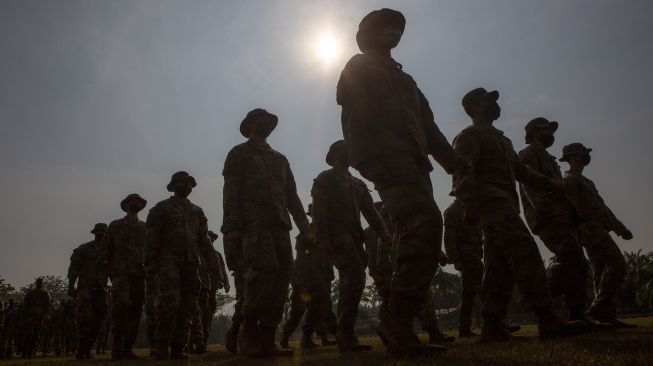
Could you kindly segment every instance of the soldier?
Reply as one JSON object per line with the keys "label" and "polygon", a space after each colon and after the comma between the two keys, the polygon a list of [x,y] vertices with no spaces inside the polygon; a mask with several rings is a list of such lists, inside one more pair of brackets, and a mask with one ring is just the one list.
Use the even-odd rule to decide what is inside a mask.
{"label": "soldier", "polygon": [[25,296],[22,304],[24,311],[21,315],[21,327],[24,333],[22,340],[23,343],[21,353],[22,358],[30,358],[34,357],[40,344],[47,318],[51,315],[51,300],[48,292],[43,287],[43,278],[37,278],[33,288],[29,290]]}
{"label": "soldier", "polygon": [[96,342],[96,354],[105,354],[109,346],[110,338],[112,334],[113,314],[112,287],[108,285],[107,290],[107,314],[104,319],[100,328]]}
{"label": "soldier", "polygon": [[146,223],[145,267],[150,276],[156,276],[157,292],[156,318],[157,322],[156,335],[156,360],[179,359],[183,358],[183,349],[189,335],[189,328],[193,314],[198,305],[198,293],[199,289],[198,268],[200,254],[212,249],[208,237],[207,220],[202,209],[189,201],[187,197],[196,185],[196,180],[186,172],[182,171],[173,174],[167,188],[168,192],[174,192],[173,196],[160,202],[150,210]]}
{"label": "soldier", "polygon": [[[292,228],[289,211],[302,234],[311,236],[308,222],[297,193],[295,181],[287,159],[268,145],[267,138],[277,125],[279,118],[263,109],[255,109],[250,111],[240,125],[240,133],[249,140],[233,148],[227,156],[223,173],[225,179],[223,204],[224,216],[222,228],[228,265],[245,277],[241,311],[243,320],[240,331],[239,342],[242,350],[249,356],[271,356],[278,353],[274,340],[275,330],[282,317],[292,266],[292,248],[288,231]],[[244,266],[234,264],[239,260],[243,260]]]}
{"label": "soldier", "polygon": [[75,318],[76,300],[73,298],[66,300],[62,307],[63,309],[63,332],[62,336],[63,340],[63,350],[65,356],[69,356],[76,351],[77,338],[76,335],[76,323]]}
{"label": "soldier", "polygon": [[146,273],[145,282],[145,292],[144,311],[146,318],[146,322],[145,331],[148,344],[150,351],[150,356],[154,356],[156,352],[156,345],[155,334],[157,322],[156,321],[156,306],[155,306],[157,297],[156,290],[156,273]]}
{"label": "soldier", "polygon": [[464,212],[462,202],[457,199],[444,211],[444,244],[449,261],[461,274],[462,283],[459,319],[459,336],[464,338],[477,335],[471,331],[471,317],[476,296],[481,294],[481,288],[483,273],[483,250],[482,235],[480,226],[466,223],[463,218]]}
{"label": "soldier", "polygon": [[413,80],[391,56],[391,50],[398,45],[405,27],[405,18],[401,13],[390,9],[380,9],[369,14],[361,21],[356,38],[362,53],[355,56],[347,63],[338,82],[337,101],[342,107],[342,125],[344,138],[349,148],[350,164],[365,178],[373,182],[393,221],[396,232],[395,268],[393,273],[387,317],[380,322],[379,329],[391,352],[400,355],[425,353],[427,347],[419,340],[412,327],[413,318],[418,315],[437,267],[442,231],[442,218],[434,199],[429,173],[433,168],[428,158],[429,153],[450,173],[458,166],[464,167],[464,160],[459,158],[436,125],[428,102]]}
{"label": "soldier", "polygon": [[468,158],[471,164],[471,174],[454,174],[454,194],[463,204],[465,222],[474,225],[480,222],[485,242],[485,272],[483,280],[482,296],[484,324],[481,336],[482,341],[505,341],[512,338],[503,321],[513,290],[513,280],[519,287],[525,304],[536,314],[540,339],[574,334],[587,330],[583,322],[566,323],[558,318],[552,310],[552,299],[548,288],[543,261],[533,238],[519,215],[519,204],[515,181],[550,192],[562,192],[562,183],[548,178],[534,171],[519,160],[510,140],[491,124],[499,118],[501,109],[497,103],[499,95],[497,91],[488,92],[481,87],[467,93],[462,100],[462,105],[466,113],[471,117],[473,124],[464,129],[454,140],[454,147],[458,153]]}
{"label": "soldier", "polygon": [[4,319],[0,333],[0,359],[9,359],[13,358],[15,339],[16,333],[18,329],[19,314],[18,309],[19,307],[17,303],[14,299],[10,299],[9,302],[8,307],[4,309],[3,314]]}
{"label": "soldier", "polygon": [[363,245],[365,237],[360,221],[361,213],[383,240],[391,240],[387,229],[375,207],[371,196],[364,182],[349,173],[349,154],[344,140],[338,140],[330,146],[325,162],[333,168],[319,174],[312,187],[313,211],[316,245],[328,253],[332,262],[338,270],[340,282],[338,308],[338,326],[336,338],[339,350],[343,352],[371,350],[370,345],[359,345],[354,331],[359,302],[365,285],[365,270],[367,260]]}
{"label": "soldier", "polygon": [[[521,199],[527,224],[533,233],[539,236],[543,243],[554,255],[553,264],[550,268],[548,282],[552,296],[564,296],[564,301],[569,313],[569,320],[586,320],[585,311],[585,306],[587,299],[588,266],[581,247],[577,241],[573,208],[563,194],[551,194],[545,190],[520,184]],[[530,121],[525,127],[527,147],[520,151],[519,158],[522,162],[538,172],[554,180],[562,182],[562,175],[554,157],[545,150],[552,145],[555,139],[554,134],[558,127],[558,122],[539,117]]]}
{"label": "soldier", "polygon": [[[109,226],[103,223],[97,223],[91,232],[95,236],[94,240],[81,245],[73,251],[68,272],[69,289],[68,294],[72,297],[76,297],[76,308],[75,312],[78,343],[76,355],[76,359],[92,359],[91,349],[98,336],[101,325],[107,313],[107,301],[106,297],[107,281],[107,275],[98,266],[98,261],[100,254],[100,244]],[[77,282],[77,290],[74,289]]]}
{"label": "soldier", "polygon": [[144,303],[145,287],[144,253],[146,229],[145,224],[138,217],[138,213],[146,206],[147,201],[137,194],[133,193],[129,195],[120,202],[120,207],[126,214],[123,218],[115,220],[110,223],[108,230],[101,243],[102,250],[99,265],[109,275],[112,285],[111,299],[112,303],[112,344],[111,355],[113,360],[126,359],[138,359],[137,355],[133,352],[132,347],[135,341]]}
{"label": "soldier", "polygon": [[57,307],[53,307],[53,312],[51,318],[50,326],[51,342],[56,356],[58,357],[62,355],[63,345],[63,325],[64,305],[65,301],[61,299]]}
{"label": "soldier", "polygon": [[633,327],[616,319],[616,305],[615,301],[618,291],[624,280],[626,269],[626,263],[623,255],[609,233],[611,231],[626,240],[631,240],[634,236],[606,205],[592,181],[583,175],[583,169],[592,161],[589,152],[593,151],[578,143],[573,143],[563,147],[563,155],[560,160],[569,164],[570,168],[565,174],[563,179],[567,198],[575,210],[579,223],[577,233],[579,241],[587,252],[593,271],[595,298],[588,311],[588,315],[599,322],[612,324],[619,327]]}
{"label": "soldier", "polygon": [[[190,344],[188,344],[188,349],[198,354],[202,354],[206,351],[207,345],[205,336],[207,335],[204,325],[208,320],[209,295],[212,285],[209,273],[209,267],[208,263],[209,259],[209,255],[201,254],[198,269],[199,278],[200,282],[197,308],[194,310],[192,319]],[[214,251],[211,247],[210,255],[214,255]]]}
{"label": "soldier", "polygon": [[[210,282],[210,287],[208,295],[208,302],[204,308],[202,314],[204,337],[204,343],[208,345],[208,340],[214,315],[217,309],[217,301],[216,297],[219,289],[224,289],[225,293],[229,293],[230,287],[227,273],[222,255],[214,248],[211,254],[207,259],[207,263]],[[212,231],[208,231],[209,237],[212,244],[218,239],[218,234]]]}

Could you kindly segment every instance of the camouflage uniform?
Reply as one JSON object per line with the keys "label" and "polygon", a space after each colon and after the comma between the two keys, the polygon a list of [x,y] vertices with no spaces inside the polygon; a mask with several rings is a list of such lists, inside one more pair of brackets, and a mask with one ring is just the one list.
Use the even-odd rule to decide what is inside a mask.
{"label": "camouflage uniform", "polygon": [[99,262],[106,268],[112,284],[111,293],[112,309],[112,357],[119,358],[124,356],[132,357],[131,350],[136,338],[144,304],[145,286],[144,252],[146,232],[145,223],[140,220],[131,221],[126,217],[111,222],[102,242],[103,255]]}
{"label": "camouflage uniform", "polygon": [[56,356],[61,356],[63,348],[63,311],[64,313],[63,305],[62,301],[59,306],[53,309],[50,324],[50,341],[53,349]]}
{"label": "camouflage uniform", "polygon": [[[577,233],[580,244],[585,248],[591,264],[593,273],[595,298],[589,310],[589,315],[598,320],[616,320],[616,297],[625,278],[626,270],[626,264],[625,259],[619,248],[608,232],[613,231],[619,234],[627,230],[625,227],[605,204],[594,184],[591,180],[581,175],[567,173],[564,177],[565,193],[571,203],[575,209],[580,222]],[[592,313],[601,314],[599,317]]]}
{"label": "camouflage uniform", "polygon": [[454,174],[454,194],[463,203],[465,212],[478,212],[485,242],[485,267],[482,292],[482,313],[486,322],[496,324],[504,319],[513,290],[513,282],[517,283],[523,296],[523,302],[539,316],[551,316],[552,301],[548,286],[544,265],[536,243],[519,215],[519,199],[517,193],[515,180],[543,189],[548,187],[555,188],[550,180],[529,168],[519,160],[510,140],[504,136],[503,132],[490,125],[471,125],[463,130],[454,140],[454,147],[458,153],[468,158],[472,166],[471,174]]}
{"label": "camouflage uniform", "polygon": [[313,204],[312,214],[314,219],[314,223],[316,243],[319,248],[328,252],[332,262],[338,270],[340,282],[338,308],[338,325],[337,340],[339,348],[345,348],[357,343],[354,330],[360,298],[365,285],[365,271],[367,260],[363,244],[365,237],[360,220],[361,213],[377,232],[385,232],[386,228],[374,205],[372,198],[364,182],[348,173],[338,173],[334,168],[321,173],[314,181],[312,190]]}
{"label": "camouflage uniform", "polygon": [[[200,282],[198,298],[198,305],[193,314],[191,329],[191,335],[189,347],[194,346],[197,353],[203,353],[206,348],[207,329],[204,324],[208,324],[208,318],[213,315],[209,315],[209,300],[212,284],[209,272],[209,267],[208,263],[209,259],[207,255],[201,255],[198,270]],[[210,255],[214,256],[215,250],[211,249]]]}
{"label": "camouflage uniform", "polygon": [[34,357],[40,344],[46,324],[46,322],[51,312],[51,302],[49,294],[45,289],[36,287],[28,291],[23,300],[22,304],[24,311],[21,315],[21,325],[20,327],[23,332],[21,339],[22,344],[21,351],[23,358]]}
{"label": "camouflage uniform", "polygon": [[[588,266],[581,247],[578,242],[575,230],[576,225],[573,209],[563,194],[554,195],[544,190],[521,184],[520,190],[525,219],[532,232],[540,237],[545,246],[554,254],[554,264],[550,267],[548,282],[552,296],[564,296],[565,304],[569,312],[570,319],[580,320],[584,318],[587,294]],[[557,181],[562,181],[562,175],[554,157],[549,154],[541,143],[533,141],[519,153],[519,159],[525,164],[542,174]]]}
{"label": "camouflage uniform", "polygon": [[94,240],[81,245],[73,251],[68,272],[69,287],[77,283],[75,321],[77,329],[78,345],[77,354],[81,357],[88,357],[91,349],[97,338],[103,321],[107,313],[107,301],[106,297],[107,275],[98,266],[98,261],[100,254],[100,243]]}
{"label": "camouflage uniform", "polygon": [[[105,354],[109,346],[110,338],[112,334],[112,328],[113,306],[111,294],[111,288],[108,288],[107,293],[107,314],[104,319],[100,328],[96,342],[96,354]],[[112,348],[120,351],[121,347],[112,347]]]}
{"label": "camouflage uniform", "polygon": [[[210,286],[209,287],[206,300],[203,305],[200,306],[204,340],[204,344],[208,344],[208,340],[214,315],[217,309],[217,301],[216,297],[219,289],[223,289],[224,288],[227,293],[229,286],[228,279],[222,255],[217,250],[213,249],[206,258],[207,268]],[[213,234],[215,239],[209,237],[213,243],[217,238],[217,234]]]}
{"label": "camouflage uniform", "polygon": [[156,304],[156,316],[157,325],[155,333],[157,348],[171,347],[171,356],[179,357],[189,335],[189,328],[192,320],[193,312],[197,309],[199,288],[198,268],[200,253],[205,253],[212,248],[208,238],[207,220],[201,208],[193,204],[188,199],[175,196],[160,202],[150,210],[146,223],[145,266],[149,276],[156,276],[157,299]]}
{"label": "camouflage uniform", "polygon": [[[237,296],[241,297],[242,308],[234,314],[241,313],[245,323],[241,326],[246,353],[258,353],[257,349],[273,352],[274,342],[274,330],[281,320],[292,268],[292,248],[288,231],[292,228],[289,212],[302,233],[308,232],[309,225],[296,189],[295,181],[287,159],[268,145],[261,147],[249,141],[232,148],[227,157],[223,171],[224,179],[223,202],[224,214],[222,231],[226,236],[232,232],[240,232],[240,237],[237,243],[225,239],[225,251],[227,263],[234,273]],[[259,335],[261,340],[260,347],[257,342]]]}
{"label": "camouflage uniform", "polygon": [[144,312],[146,319],[145,331],[148,344],[151,353],[155,351],[156,345],[155,333],[157,324],[156,319],[156,301],[157,297],[156,286],[156,273],[146,273],[145,282]]}
{"label": "camouflage uniform", "polygon": [[449,260],[461,274],[462,283],[459,322],[459,329],[462,334],[469,334],[471,325],[471,316],[476,296],[481,294],[481,289],[483,273],[483,247],[481,230],[479,226],[469,224],[464,221],[464,209],[461,201],[456,199],[444,212],[444,244]]}
{"label": "camouflage uniform", "polygon": [[[381,328],[391,331],[393,339],[399,339],[403,347],[421,347],[411,327],[412,319],[418,315],[435,272],[441,245],[442,227],[441,214],[433,198],[433,193],[429,172],[433,169],[428,157],[429,153],[451,173],[459,163],[456,154],[436,125],[428,102],[411,76],[404,72],[401,65],[390,57],[368,51],[369,47],[361,42],[376,30],[368,30],[366,24],[375,23],[376,17],[389,13],[391,18],[400,18],[399,25],[402,31],[406,21],[400,13],[385,8],[367,15],[361,23],[357,37],[360,47],[364,53],[356,55],[347,63],[341,75],[337,89],[337,103],[342,106],[341,120],[344,138],[348,146],[351,166],[358,170],[363,177],[373,182],[395,225],[395,236],[397,240],[394,258],[395,264],[391,282],[390,299],[387,314],[392,323],[382,321]],[[376,28],[383,29],[383,23]]]}
{"label": "camouflage uniform", "polygon": [[74,299],[69,299],[62,305],[63,311],[63,331],[62,335],[63,341],[63,350],[65,355],[67,356],[71,353],[75,352],[77,343],[75,318],[76,300]]}
{"label": "camouflage uniform", "polygon": [[13,357],[16,334],[18,330],[19,317],[18,306],[16,303],[12,302],[3,312],[3,321],[2,326],[0,329],[0,359],[7,359]]}

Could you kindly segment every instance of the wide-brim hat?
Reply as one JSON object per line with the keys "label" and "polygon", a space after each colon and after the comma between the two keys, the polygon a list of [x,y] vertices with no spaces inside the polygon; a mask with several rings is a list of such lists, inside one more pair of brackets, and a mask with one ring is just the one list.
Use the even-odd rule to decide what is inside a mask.
{"label": "wide-brim hat", "polygon": [[496,90],[488,92],[485,88],[476,88],[466,93],[462,100],[461,104],[466,111],[472,106],[475,105],[482,100],[489,100],[493,102],[497,101],[499,97],[499,92]]}
{"label": "wide-brim hat", "polygon": [[130,194],[125,198],[121,201],[120,206],[123,211],[127,212],[127,206],[130,201],[134,200],[138,202],[139,206],[138,211],[140,211],[147,205],[147,201],[144,199],[139,195],[135,193],[131,193],[133,194]]}
{"label": "wide-brim hat", "polygon": [[104,232],[108,229],[108,225],[105,223],[97,223],[93,226],[95,227],[90,231],[90,233],[95,234],[99,232]]}
{"label": "wide-brim hat", "polygon": [[327,164],[332,167],[335,163],[335,158],[336,154],[341,153],[348,153],[348,148],[346,142],[343,140],[338,140],[330,145],[330,147],[325,159]]}
{"label": "wide-brim hat", "polygon": [[396,25],[401,30],[402,34],[405,30],[406,20],[402,13],[393,9],[383,8],[384,9],[375,10],[366,15],[359,24],[359,29],[356,35],[356,39],[359,49],[364,52],[372,47],[373,38],[376,32],[378,32],[387,26]]}
{"label": "wide-brim hat", "polygon": [[584,153],[588,153],[592,151],[592,149],[590,148],[585,147],[582,143],[573,143],[563,147],[562,156],[559,160],[559,161],[563,162],[567,161],[570,156],[579,154]]}
{"label": "wide-brim hat", "polygon": [[208,232],[208,236],[212,242],[218,239],[218,234],[217,234],[214,232],[210,230]]}
{"label": "wide-brim hat", "polygon": [[170,181],[166,187],[169,192],[173,192],[174,190],[174,184],[180,181],[184,180],[188,180],[191,182],[191,186],[194,188],[197,184],[195,178],[188,173],[184,171],[180,171],[173,174]]}
{"label": "wide-brim hat", "polygon": [[554,121],[550,121],[543,117],[538,117],[533,119],[526,124],[525,129],[526,133],[528,134],[534,131],[547,131],[552,133],[558,130],[558,122]]}
{"label": "wide-brim hat", "polygon": [[265,123],[270,124],[270,130],[273,131],[276,127],[278,123],[278,117],[264,109],[260,108],[256,108],[248,113],[242,121],[240,125],[240,132],[244,137],[249,138],[249,129],[252,124],[256,122]]}

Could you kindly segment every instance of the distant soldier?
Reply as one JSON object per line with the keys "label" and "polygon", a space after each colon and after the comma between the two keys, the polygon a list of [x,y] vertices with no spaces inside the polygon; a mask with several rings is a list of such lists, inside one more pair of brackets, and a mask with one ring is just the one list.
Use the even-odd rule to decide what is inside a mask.
{"label": "distant soldier", "polygon": [[187,198],[197,184],[195,179],[186,172],[181,171],[172,175],[171,179],[167,186],[167,190],[175,193],[171,197],[160,202],[150,210],[146,223],[147,232],[145,250],[145,266],[149,276],[156,276],[157,292],[156,318],[157,322],[156,335],[156,360],[179,359],[183,358],[183,350],[189,335],[189,329],[193,314],[198,305],[199,282],[198,277],[198,267],[200,254],[212,249],[208,238],[207,219],[202,209],[190,202]]}
{"label": "distant soldier", "polygon": [[22,337],[23,347],[21,353],[22,358],[31,358],[35,356],[41,340],[46,322],[51,313],[51,301],[49,293],[43,287],[43,278],[37,278],[33,288],[28,291],[23,300],[23,307],[24,311],[22,315],[21,326],[24,336]]}
{"label": "distant soldier", "polygon": [[209,298],[212,284],[209,272],[209,267],[208,263],[209,259],[209,255],[214,255],[214,250],[211,250],[210,253],[200,255],[200,261],[198,267],[198,271],[200,283],[197,308],[194,310],[192,320],[190,334],[190,344],[188,344],[188,350],[202,355],[206,350],[207,346],[204,327],[204,325],[208,320],[209,313],[208,315]]}
{"label": "distant soldier", "polygon": [[146,232],[145,223],[139,219],[138,214],[148,202],[139,195],[134,193],[129,195],[121,201],[120,207],[127,214],[122,218],[111,222],[102,242],[102,255],[99,263],[101,267],[105,269],[111,280],[112,286],[111,298],[112,302],[111,330],[113,338],[111,351],[112,359],[138,359],[132,349],[138,330],[144,302],[145,286],[144,252]]}
{"label": "distant soldier", "polygon": [[63,332],[62,336],[63,340],[63,347],[64,355],[68,356],[75,352],[77,343],[76,326],[76,318],[75,313],[76,305],[76,301],[75,297],[70,299],[66,300],[62,307],[63,309]]}
{"label": "distant soldier", "polygon": [[497,103],[498,91],[489,92],[480,87],[467,93],[462,100],[462,105],[466,113],[471,117],[473,124],[464,129],[454,140],[454,147],[458,153],[466,157],[471,164],[471,174],[454,174],[454,194],[463,204],[465,222],[474,225],[480,223],[485,241],[485,272],[483,280],[483,310],[484,324],[481,337],[482,341],[506,341],[512,337],[503,322],[513,290],[513,280],[518,285],[525,304],[536,314],[539,334],[542,339],[578,333],[587,330],[583,322],[566,323],[557,317],[552,308],[552,300],[547,281],[544,265],[536,243],[519,215],[519,203],[515,179],[524,184],[555,193],[563,191],[562,183],[548,178],[534,171],[519,160],[510,140],[492,125],[499,118],[501,109]]}
{"label": "distant soldier", "polygon": [[[204,341],[207,345],[214,315],[217,310],[217,298],[216,298],[218,290],[224,289],[225,293],[228,293],[230,289],[229,280],[222,255],[213,246],[213,251],[207,261],[210,283],[210,287],[208,297],[208,304],[204,307],[202,315],[203,317]],[[209,238],[212,244],[218,239],[218,234],[212,231],[209,231]]]}
{"label": "distant soldier", "polygon": [[9,359],[13,358],[15,341],[19,319],[18,304],[14,299],[10,299],[8,306],[4,309],[3,314],[4,320],[1,328],[0,329],[0,359]]}
{"label": "distant soldier", "polygon": [[374,206],[373,200],[364,182],[349,173],[349,154],[345,140],[339,140],[330,146],[325,162],[333,168],[319,174],[315,180],[312,189],[313,204],[312,211],[314,221],[315,239],[317,246],[328,253],[332,263],[338,270],[339,275],[338,326],[336,338],[339,350],[343,352],[370,350],[371,346],[359,344],[354,331],[360,299],[365,285],[365,271],[367,260],[363,245],[365,236],[361,223],[361,213],[383,240],[391,240],[387,228]]}
{"label": "distant soldier", "polygon": [[444,244],[449,261],[461,274],[461,298],[459,310],[459,337],[476,336],[471,330],[471,319],[475,298],[480,295],[484,268],[482,260],[483,252],[482,233],[479,225],[469,224],[464,221],[464,209],[461,201],[457,199],[444,211]]}
{"label": "distant soldier", "polygon": [[[554,254],[553,264],[550,268],[548,282],[552,296],[564,296],[565,304],[568,310],[570,320],[586,320],[585,310],[587,298],[588,265],[581,247],[578,242],[575,230],[576,223],[574,210],[564,194],[552,194],[546,190],[520,184],[521,200],[526,221],[531,231],[539,237],[547,248]],[[559,123],[540,117],[532,120],[525,126],[527,147],[520,151],[519,157],[522,162],[538,172],[554,180],[562,182],[562,174],[555,158],[545,150],[551,146],[555,140],[554,135]]]}
{"label": "distant soldier", "polygon": [[[93,359],[91,350],[98,336],[100,328],[107,313],[107,300],[106,296],[107,282],[107,275],[98,266],[98,261],[100,254],[100,244],[109,226],[103,223],[97,223],[91,232],[95,235],[95,239],[80,246],[73,251],[68,272],[69,289],[68,294],[72,297],[76,297],[76,322],[78,343],[76,355],[76,359]],[[74,289],[77,282],[77,290]]]}
{"label": "distant soldier", "polygon": [[560,160],[569,164],[570,168],[564,175],[565,194],[574,208],[580,223],[577,230],[578,239],[587,252],[592,267],[595,293],[594,301],[588,311],[588,315],[599,322],[612,324],[621,327],[633,327],[616,319],[616,297],[619,289],[623,283],[626,271],[626,263],[622,253],[610,235],[610,230],[626,240],[631,240],[633,235],[605,204],[594,183],[583,175],[583,170],[591,162],[590,149],[579,143],[573,143],[563,147],[563,155]]}
{"label": "distant soldier", "polygon": [[[274,340],[276,328],[281,320],[292,268],[292,249],[289,232],[292,228],[289,211],[302,234],[311,236],[309,225],[297,193],[296,184],[288,161],[285,156],[271,148],[266,140],[278,123],[278,117],[262,109],[254,109],[247,114],[240,126],[241,134],[249,140],[233,148],[226,158],[223,173],[224,177],[223,204],[224,213],[222,230],[224,236],[227,264],[245,279],[241,310],[243,321],[240,332],[239,341],[242,350],[248,356],[273,356],[279,353]],[[234,264],[241,259],[243,265]]]}
{"label": "distant soldier", "polygon": [[63,346],[63,334],[64,322],[63,324],[64,316],[64,300],[60,300],[59,304],[53,308],[53,312],[51,317],[50,326],[51,343],[56,357],[62,356]]}
{"label": "distant soldier", "polygon": [[113,312],[112,289],[110,285],[107,289],[107,315],[106,315],[98,333],[98,336],[96,340],[96,354],[105,354],[109,347],[110,339],[112,332],[113,316]]}
{"label": "distant soldier", "polygon": [[429,173],[433,168],[427,155],[431,155],[451,174],[457,166],[464,167],[464,160],[459,158],[436,125],[428,102],[414,81],[391,56],[391,50],[397,46],[404,32],[406,20],[400,12],[388,8],[371,12],[362,19],[356,38],[362,53],[351,58],[342,72],[337,89],[337,103],[342,106],[341,120],[344,138],[349,148],[350,164],[365,178],[372,181],[396,226],[395,268],[393,273],[387,315],[380,323],[379,330],[393,355],[424,354],[429,351],[419,339],[411,326],[414,318],[418,316],[437,267],[442,235],[442,218],[435,201]]}

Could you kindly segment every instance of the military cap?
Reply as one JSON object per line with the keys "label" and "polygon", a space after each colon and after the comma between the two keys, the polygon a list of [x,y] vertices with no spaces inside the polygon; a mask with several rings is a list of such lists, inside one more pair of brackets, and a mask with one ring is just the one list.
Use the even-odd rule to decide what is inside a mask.
{"label": "military cap", "polygon": [[180,171],[173,174],[170,181],[167,186],[167,190],[170,192],[174,192],[174,184],[177,182],[188,179],[191,183],[191,186],[194,187],[197,185],[195,178],[190,175],[186,172],[184,171]]}
{"label": "military cap", "polygon": [[135,193],[131,193],[133,194],[130,194],[125,198],[121,201],[120,206],[123,211],[127,212],[128,207],[127,206],[130,201],[135,200],[139,202],[139,207],[138,211],[140,211],[146,206],[147,202],[145,199],[144,199],[139,195]]}
{"label": "military cap", "polygon": [[547,130],[551,132],[555,132],[558,128],[558,122],[554,121],[550,121],[545,118],[541,117],[536,117],[538,118],[533,119],[526,124],[525,129],[526,133],[529,134],[534,131],[542,131]]}
{"label": "military cap", "polygon": [[331,166],[333,166],[335,162],[334,159],[335,159],[335,155],[339,153],[347,153],[348,149],[345,141],[343,140],[339,140],[331,144],[331,145],[325,159],[327,164]]}
{"label": "military cap", "polygon": [[584,153],[588,153],[592,151],[592,149],[586,147],[581,143],[573,143],[563,147],[562,153],[562,157],[558,160],[562,162],[568,161],[569,156]]}
{"label": "military cap", "polygon": [[361,21],[359,25],[359,29],[356,35],[357,44],[362,52],[371,47],[371,43],[374,33],[383,29],[384,27],[393,25],[398,27],[402,33],[405,31],[406,20],[402,13],[392,9],[384,8],[379,10],[375,10],[366,15]]}
{"label": "military cap", "polygon": [[90,231],[90,233],[95,234],[99,232],[103,232],[107,230],[108,229],[108,225],[105,223],[97,223],[93,226],[95,227]]}
{"label": "military cap", "polygon": [[249,129],[253,122],[258,122],[267,123],[271,125],[271,130],[275,129],[278,123],[278,117],[264,109],[260,108],[257,108],[247,113],[246,117],[243,119],[240,125],[240,131],[243,136],[249,138]]}
{"label": "military cap", "polygon": [[218,234],[217,234],[214,232],[210,230],[208,231],[208,235],[211,241],[213,242],[218,239]]}
{"label": "military cap", "polygon": [[499,92],[495,90],[489,92],[483,88],[477,88],[470,91],[463,97],[462,101],[462,105],[465,111],[468,111],[472,106],[477,104],[480,100],[487,99],[496,102],[499,97]]}

